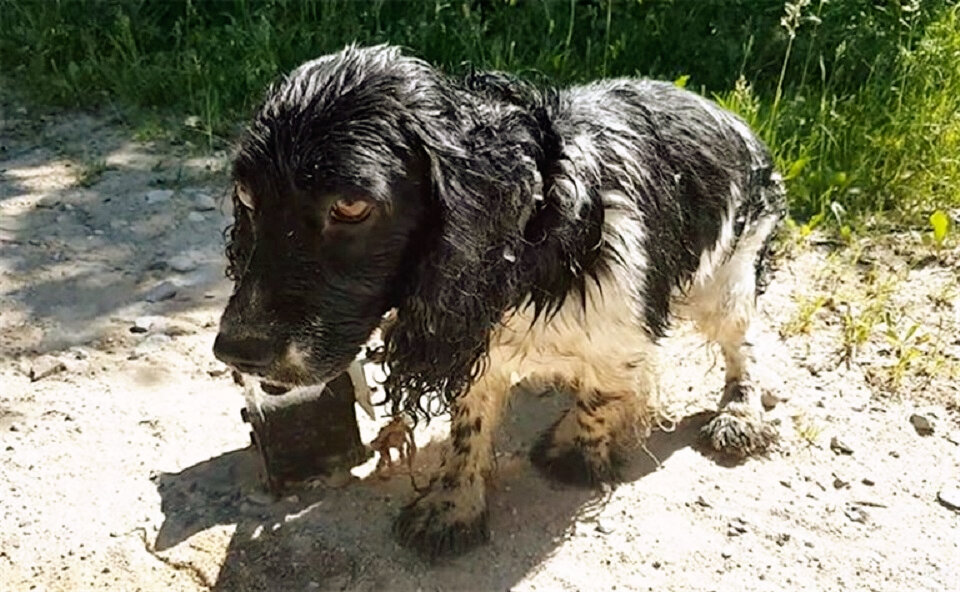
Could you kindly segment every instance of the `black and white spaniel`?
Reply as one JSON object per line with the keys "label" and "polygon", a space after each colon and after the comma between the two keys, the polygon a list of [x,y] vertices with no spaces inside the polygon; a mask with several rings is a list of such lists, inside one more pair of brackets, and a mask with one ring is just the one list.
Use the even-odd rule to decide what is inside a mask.
{"label": "black and white spaniel", "polygon": [[691,318],[723,351],[727,376],[717,415],[702,431],[706,442],[719,451],[741,456],[763,451],[776,439],[776,431],[764,421],[745,334],[753,315],[771,239],[785,211],[785,192],[768,150],[742,120],[697,95],[663,82],[624,78],[561,89],[543,89],[501,73],[479,73],[455,80],[392,46],[350,47],[300,66],[271,88],[242,141],[233,167],[235,220],[227,238],[228,274],[236,283],[214,346],[216,357],[278,389],[325,382],[348,368],[388,311],[396,312],[384,327],[381,359],[388,373],[384,388],[394,413],[417,417],[448,410],[452,418],[451,451],[428,489],[402,511],[394,527],[401,541],[432,556],[460,552],[488,538],[485,479],[492,466],[491,440],[513,385],[521,379],[563,385],[576,393],[576,403],[535,445],[530,458],[546,475],[567,483],[616,482],[625,450],[647,434],[657,415],[657,344],[675,316]]}

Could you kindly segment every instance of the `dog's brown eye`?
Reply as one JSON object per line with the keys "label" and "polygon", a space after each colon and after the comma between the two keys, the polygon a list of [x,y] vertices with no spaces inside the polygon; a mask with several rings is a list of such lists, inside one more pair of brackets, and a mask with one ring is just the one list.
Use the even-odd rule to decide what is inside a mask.
{"label": "dog's brown eye", "polygon": [[253,210],[254,208],[254,204],[252,196],[248,190],[242,185],[238,183],[235,187],[235,192],[238,200],[248,209]]}
{"label": "dog's brown eye", "polygon": [[370,202],[362,200],[358,200],[340,199],[335,202],[331,209],[331,217],[335,220],[340,222],[357,223],[366,219],[374,208]]}

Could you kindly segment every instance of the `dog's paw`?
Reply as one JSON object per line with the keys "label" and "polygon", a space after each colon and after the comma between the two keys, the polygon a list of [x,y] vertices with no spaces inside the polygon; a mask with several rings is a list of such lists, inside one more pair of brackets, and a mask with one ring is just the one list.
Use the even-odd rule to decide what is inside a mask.
{"label": "dog's paw", "polygon": [[541,436],[530,452],[530,460],[546,477],[565,484],[586,487],[594,487],[604,483],[616,483],[622,480],[621,471],[625,461],[622,454],[617,451],[601,451],[598,446],[592,447],[576,440],[567,444],[558,444],[554,439],[553,431],[551,430]]}
{"label": "dog's paw", "polygon": [[734,457],[741,458],[766,452],[778,441],[779,435],[775,427],[761,418],[759,414],[745,413],[738,413],[734,410],[725,410],[720,413],[700,429],[700,436],[711,448],[723,454]]}
{"label": "dog's paw", "polygon": [[433,489],[403,508],[394,523],[393,532],[400,543],[430,559],[459,555],[489,540],[488,514],[481,485],[479,492],[463,488],[446,490],[442,489]]}

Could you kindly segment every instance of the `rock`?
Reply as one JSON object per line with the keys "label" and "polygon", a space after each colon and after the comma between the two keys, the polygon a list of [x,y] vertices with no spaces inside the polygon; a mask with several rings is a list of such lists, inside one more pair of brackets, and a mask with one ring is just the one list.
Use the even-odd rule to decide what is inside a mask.
{"label": "rock", "polygon": [[204,193],[197,193],[194,199],[194,203],[193,208],[198,211],[208,211],[215,210],[217,206],[216,200],[208,194]]}
{"label": "rock", "polygon": [[745,521],[738,517],[733,519],[728,523],[728,527],[727,536],[733,537],[738,536],[747,532],[747,525]]}
{"label": "rock", "polygon": [[695,501],[696,504],[702,507],[707,508],[711,508],[712,506],[710,503],[701,496],[698,496]]}
{"label": "rock", "polygon": [[959,487],[953,485],[942,488],[938,494],[937,498],[940,504],[949,509],[955,511],[960,512],[960,487]]}
{"label": "rock", "polygon": [[155,317],[145,316],[136,318],[129,330],[133,333],[147,333],[155,324]]}
{"label": "rock", "polygon": [[613,533],[615,530],[615,528],[605,522],[597,521],[595,526],[595,530],[601,534],[607,535]]}
{"label": "rock", "polygon": [[960,430],[954,430],[945,435],[945,439],[950,442],[956,445],[960,445]]}
{"label": "rock", "polygon": [[861,482],[865,485],[868,486],[873,486],[875,485],[875,481],[868,477],[864,477]]}
{"label": "rock", "polygon": [[732,549],[729,547],[725,547],[721,552],[721,557],[725,559],[728,559],[732,557],[733,553],[732,554]]}
{"label": "rock", "polygon": [[792,539],[790,533],[780,533],[777,537],[775,541],[778,546],[783,546]]}
{"label": "rock", "polygon": [[148,204],[155,204],[164,203],[170,200],[174,193],[174,190],[164,189],[155,189],[157,190],[152,190],[147,193],[145,199]]}
{"label": "rock", "polygon": [[62,361],[54,356],[43,355],[32,362],[29,372],[29,378],[35,382],[67,369]]}
{"label": "rock", "polygon": [[181,254],[171,258],[168,263],[171,269],[178,272],[184,273],[192,271],[197,268],[197,263],[192,256],[185,254]]}
{"label": "rock", "polygon": [[838,474],[834,473],[833,487],[836,489],[850,488],[850,481],[837,475]]}
{"label": "rock", "polygon": [[853,449],[847,444],[835,436],[833,436],[830,441],[830,447],[836,454],[853,455]]}
{"label": "rock", "polygon": [[863,508],[856,505],[848,505],[844,510],[845,515],[852,521],[861,524],[866,524],[869,518],[868,513]]}
{"label": "rock", "polygon": [[148,302],[153,303],[167,300],[174,297],[177,292],[177,287],[171,281],[164,281],[150,289],[144,296],[144,299]]}
{"label": "rock", "polygon": [[205,217],[201,213],[194,211],[187,214],[187,220],[192,223],[201,223],[205,221]]}
{"label": "rock", "polygon": [[928,436],[933,434],[934,428],[932,420],[924,415],[914,414],[910,416],[909,420],[919,435]]}

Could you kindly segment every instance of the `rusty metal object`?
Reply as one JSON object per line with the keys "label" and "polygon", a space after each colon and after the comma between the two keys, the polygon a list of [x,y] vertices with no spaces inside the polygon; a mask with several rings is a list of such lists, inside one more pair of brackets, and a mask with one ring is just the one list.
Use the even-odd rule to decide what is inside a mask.
{"label": "rusty metal object", "polygon": [[245,387],[246,407],[241,410],[241,416],[252,428],[251,439],[260,456],[262,472],[266,486],[274,495],[280,495],[286,488],[313,478],[332,475],[349,469],[366,461],[373,454],[361,442],[354,404],[357,395],[349,372],[345,372],[323,387],[301,387],[279,395],[266,394],[257,386],[248,383]]}

